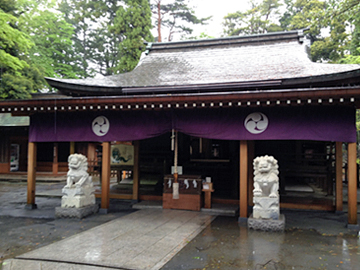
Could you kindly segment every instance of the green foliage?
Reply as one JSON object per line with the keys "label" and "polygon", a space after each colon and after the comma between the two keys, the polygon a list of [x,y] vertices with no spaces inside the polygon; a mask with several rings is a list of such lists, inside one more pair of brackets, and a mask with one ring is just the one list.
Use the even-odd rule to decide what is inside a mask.
{"label": "green foliage", "polygon": [[1,75],[0,98],[5,99],[29,98],[31,93],[43,90],[48,88],[44,78],[46,76],[52,77],[73,78],[77,78],[77,74],[71,52],[73,51],[71,38],[73,34],[73,30],[72,26],[65,22],[61,14],[45,9],[47,8],[56,8],[56,0],[39,1],[35,0],[20,0],[18,1],[7,1],[1,2],[0,6],[5,9],[8,13],[0,9],[0,51]]}
{"label": "green foliage", "polygon": [[123,40],[124,36],[117,33],[111,30],[114,25],[116,14],[120,6],[124,5],[124,1],[118,0],[107,0],[102,7],[103,12],[101,18],[101,20],[97,22],[100,26],[92,33],[90,35],[91,39],[92,55],[92,61],[98,68],[98,72],[103,75],[110,75],[116,73],[116,68],[118,65],[120,56],[119,45]]}
{"label": "green foliage", "polygon": [[[342,1],[334,0],[284,0],[285,8],[279,19],[280,6],[280,2],[273,0],[263,0],[261,3],[255,0],[251,0],[249,9],[244,12],[237,12],[228,14],[224,19],[224,33],[229,36],[234,35],[245,35],[277,31],[290,30],[307,29],[305,33],[311,44],[311,48],[310,52],[312,61],[323,62],[354,63],[358,63],[358,59],[360,43],[360,0],[346,0]],[[349,34],[349,29],[353,31]],[[327,35],[322,33],[330,33]]]}
{"label": "green foliage", "polygon": [[[336,62],[340,59],[344,57],[344,54],[347,48],[348,42],[348,35],[346,31],[346,28],[348,25],[346,17],[342,15],[338,16],[335,16],[328,20],[326,25],[330,31],[330,35],[323,38],[318,38],[311,46],[311,57],[313,61],[319,61]],[[334,1],[329,1],[327,6],[333,6]],[[316,20],[319,21],[319,19]]]}
{"label": "green foliage", "polygon": [[259,3],[253,0],[248,3],[252,6],[250,9],[244,12],[237,11],[236,13],[231,13],[224,17],[224,33],[229,36],[240,35],[244,35],[264,33],[271,32],[281,31],[282,29],[279,23],[277,22],[276,17],[279,13],[280,1],[278,0],[265,0]]}
{"label": "green foliage", "polygon": [[65,16],[66,21],[74,26],[75,32],[72,38],[73,44],[73,53],[72,57],[75,65],[82,70],[79,75],[81,77],[92,77],[97,72],[103,75],[110,75],[114,73],[119,60],[119,48],[118,46],[123,39],[122,35],[118,35],[110,31],[110,27],[114,25],[114,21],[118,8],[123,5],[124,1],[120,0],[90,1],[91,0],[61,0],[59,9]]}
{"label": "green foliage", "polygon": [[149,4],[147,0],[126,0],[126,7],[119,7],[115,20],[114,25],[111,29],[114,33],[123,36],[124,38],[119,47],[120,52],[119,63],[115,70],[121,73],[133,70],[139,61],[141,54],[145,49],[144,41],[151,40],[153,39],[150,31],[151,25],[151,12]]}
{"label": "green foliage", "polygon": [[31,80],[27,79],[22,76],[20,76],[7,73],[3,74],[1,83],[0,92],[0,99],[27,99],[31,98],[30,91],[32,88]]}
{"label": "green foliage", "polygon": [[343,58],[338,61],[339,63],[344,64],[360,64],[360,46],[358,49],[357,47],[358,53],[359,54],[353,55],[347,55]]}
{"label": "green foliage", "polygon": [[162,27],[168,28],[169,32],[167,37],[167,41],[172,41],[174,33],[181,33],[183,37],[192,33],[193,29],[192,30],[191,25],[196,24],[205,24],[212,17],[202,18],[198,18],[195,14],[194,10],[189,6],[190,1],[186,0],[174,0],[170,3],[166,4],[162,4],[162,0],[153,0],[150,6],[151,10],[155,17],[156,23],[155,27],[156,27],[158,34],[157,41],[160,42],[162,41]]}
{"label": "green foliage", "polygon": [[[344,0],[346,1],[335,2],[332,10],[327,13],[329,18],[337,17],[341,16],[346,18],[347,20],[352,26],[351,40],[348,46],[349,52],[350,50],[351,55],[357,56],[360,55],[360,50],[357,48],[360,48],[360,15],[359,17],[360,11],[360,0]],[[356,61],[354,58],[350,61]],[[347,57],[350,58],[352,57]]]}
{"label": "green foliage", "polygon": [[79,72],[72,63],[72,55],[67,53],[72,51],[72,43],[71,39],[74,32],[74,28],[63,19],[62,15],[46,10],[37,10],[36,12],[28,13],[26,19],[21,28],[26,31],[30,36],[35,45],[30,49],[30,57],[32,64],[40,68],[44,74],[44,76],[66,78],[77,78],[77,72]]}
{"label": "green foliage", "polygon": [[287,6],[288,10],[285,14],[284,13],[285,17],[281,19],[282,25],[286,30],[294,30],[298,29],[311,28],[306,32],[308,39],[309,37],[312,43],[320,38],[321,29],[323,28],[323,23],[313,23],[319,16],[319,14],[322,14],[326,7],[326,3],[324,1],[316,0],[296,0],[294,1],[287,1]]}
{"label": "green foliage", "polygon": [[10,14],[4,12],[0,9],[0,64],[3,72],[10,71],[14,72],[18,74],[21,69],[28,66],[26,61],[20,59],[18,56],[22,54],[26,54],[32,45],[33,45],[28,36],[24,33],[15,28],[15,26],[18,22],[17,18]]}
{"label": "green foliage", "polygon": [[[323,26],[328,26],[330,29],[330,36],[325,38],[322,46],[327,49],[328,54],[324,53],[319,57],[314,57],[314,60],[325,59],[326,61],[344,63],[359,63],[359,59],[355,56],[360,55],[360,51],[358,49],[360,46],[360,19],[359,15],[360,11],[360,0],[343,0],[345,1],[328,0],[327,4],[328,4],[326,11],[318,14],[318,19],[313,23],[322,23]],[[351,29],[351,34],[348,33],[348,29]],[[315,49],[314,54],[319,55]],[[325,49],[321,50],[325,52]]]}
{"label": "green foliage", "polygon": [[19,24],[20,20],[14,15],[22,13],[13,2],[6,1],[1,3],[1,7],[8,11],[9,13],[4,12],[4,10],[0,9],[0,77],[0,99],[17,99],[30,98],[30,93],[34,92],[43,87],[44,80],[37,68],[31,65],[28,55],[28,51],[32,48],[33,44],[28,35],[19,29]]}
{"label": "green foliage", "polygon": [[95,72],[94,68],[90,67],[91,56],[92,52],[90,43],[91,41],[89,36],[91,32],[95,30],[93,25],[96,21],[96,18],[94,10],[94,1],[86,0],[62,0],[59,4],[59,9],[65,16],[65,20],[74,27],[75,34],[72,37],[74,54],[72,56],[73,64],[78,68],[79,72],[78,76],[82,78],[91,77],[95,76]]}
{"label": "green foliage", "polygon": [[0,99],[27,99],[32,98],[30,94],[36,92],[44,87],[44,80],[43,75],[37,68],[33,67],[29,67],[23,69],[21,74],[7,73],[3,74],[0,89]]}

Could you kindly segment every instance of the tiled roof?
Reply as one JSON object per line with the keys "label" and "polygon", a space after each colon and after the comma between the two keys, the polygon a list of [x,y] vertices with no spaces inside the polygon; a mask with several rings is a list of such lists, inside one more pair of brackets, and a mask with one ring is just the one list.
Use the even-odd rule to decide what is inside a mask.
{"label": "tiled roof", "polygon": [[287,32],[241,37],[207,40],[190,41],[171,43],[155,43],[148,46],[149,51],[147,55],[143,55],[138,65],[132,72],[95,79],[91,78],[75,80],[57,79],[48,79],[50,84],[55,83],[55,87],[67,85],[80,86],[85,92],[88,88],[100,87],[112,91],[118,92],[125,88],[188,86],[229,83],[260,82],[312,77],[343,73],[360,69],[360,65],[350,65],[315,63],[310,60],[306,52],[306,46],[301,42],[303,37],[302,32],[292,31]]}

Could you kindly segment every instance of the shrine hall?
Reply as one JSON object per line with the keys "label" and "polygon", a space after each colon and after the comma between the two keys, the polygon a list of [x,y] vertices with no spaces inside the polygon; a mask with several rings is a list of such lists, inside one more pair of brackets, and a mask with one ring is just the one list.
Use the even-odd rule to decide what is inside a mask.
{"label": "shrine hall", "polygon": [[[239,219],[246,219],[252,211],[253,161],[256,156],[268,155],[278,159],[280,184],[280,208],[337,211],[343,211],[343,186],[347,187],[348,225],[357,225],[357,155],[356,110],[360,105],[360,65],[316,63],[309,59],[309,46],[303,30],[254,35],[160,43],[148,43],[136,68],[131,72],[98,78],[74,79],[45,78],[49,85],[58,90],[55,94],[36,94],[32,99],[0,101],[0,113],[30,117],[30,123],[21,142],[23,158],[19,167],[27,169],[27,207],[35,206],[36,172],[47,170],[55,174],[67,171],[66,158],[71,153],[79,152],[87,155],[92,172],[100,174],[101,185],[96,195],[101,201],[100,212],[107,213],[112,198],[139,201],[158,201],[166,208],[198,211],[218,203],[239,206]],[[174,172],[179,173],[179,199],[172,198],[170,188]],[[10,130],[2,134],[1,150],[9,147],[7,143],[17,141]],[[9,150],[1,152],[0,163],[9,164]],[[117,172],[118,182],[111,185],[111,173]]]}

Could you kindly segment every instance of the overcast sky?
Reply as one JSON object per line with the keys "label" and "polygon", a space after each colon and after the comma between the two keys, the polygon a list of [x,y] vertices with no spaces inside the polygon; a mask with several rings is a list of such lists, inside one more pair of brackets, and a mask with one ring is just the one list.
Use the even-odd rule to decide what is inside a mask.
{"label": "overcast sky", "polygon": [[223,19],[228,13],[232,13],[240,10],[245,11],[248,4],[248,0],[190,0],[190,3],[196,7],[195,14],[199,17],[205,17],[212,16],[212,19],[210,20],[208,25],[202,26],[197,27],[195,35],[199,35],[202,31],[210,36],[219,37],[221,36],[223,27],[222,26]]}
{"label": "overcast sky", "polygon": [[[192,36],[199,36],[203,32],[208,35],[216,38],[221,37],[223,28],[222,25],[223,19],[228,13],[232,13],[238,11],[238,10],[245,11],[248,4],[248,0],[190,0],[190,7],[193,7],[195,11],[195,15],[199,18],[203,18],[207,17],[212,16],[207,25],[194,25],[190,26],[194,29]],[[163,37],[166,37],[168,32],[164,29]],[[157,30],[153,29],[153,35],[156,36],[156,31]],[[165,3],[172,0],[162,0],[163,3]]]}

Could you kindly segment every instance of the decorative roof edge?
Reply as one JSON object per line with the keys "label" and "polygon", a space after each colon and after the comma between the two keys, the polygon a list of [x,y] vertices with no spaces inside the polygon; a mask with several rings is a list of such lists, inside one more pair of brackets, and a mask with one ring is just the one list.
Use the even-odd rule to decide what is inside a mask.
{"label": "decorative roof edge", "polygon": [[24,116],[31,115],[35,113],[68,112],[76,111],[83,112],[91,111],[134,110],[196,109],[205,108],[253,107],[284,106],[307,106],[330,105],[353,106],[360,109],[360,95],[359,86],[349,86],[347,87],[303,88],[295,89],[281,89],[269,90],[225,92],[180,94],[164,94],[148,96],[142,95],[141,96],[131,95],[119,97],[115,96],[64,98],[21,100],[9,100],[0,102],[0,113],[10,113],[14,116]]}

